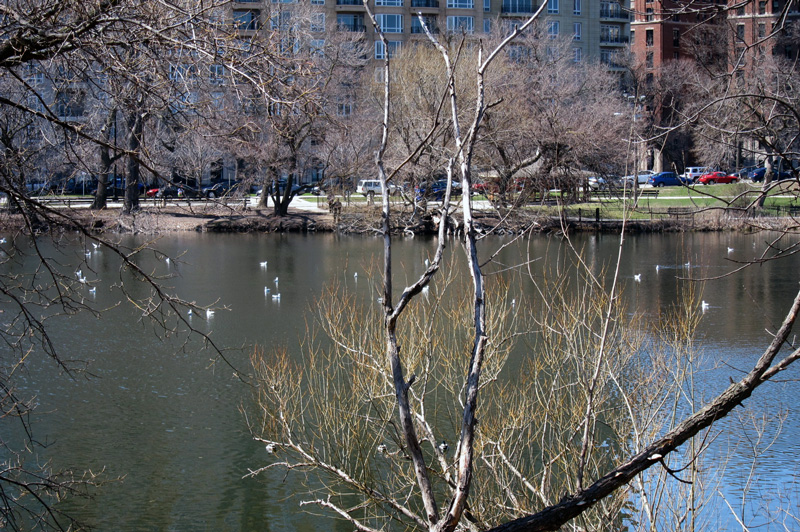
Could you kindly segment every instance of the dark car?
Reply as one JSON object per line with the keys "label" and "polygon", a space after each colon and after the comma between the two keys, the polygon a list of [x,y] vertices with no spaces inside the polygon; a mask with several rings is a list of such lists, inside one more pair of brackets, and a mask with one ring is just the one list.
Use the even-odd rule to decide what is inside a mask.
{"label": "dark car", "polygon": [[198,189],[183,185],[172,185],[159,188],[155,195],[156,197],[169,199],[174,198],[196,198],[199,194]]}
{"label": "dark car", "polygon": [[[425,199],[435,201],[442,201],[445,195],[447,186],[447,180],[439,180],[429,183],[424,183],[416,188],[416,200]],[[454,181],[451,192],[451,196],[461,196],[461,191],[460,184]]]}
{"label": "dark car", "polygon": [[239,182],[233,181],[220,181],[203,188],[201,191],[201,196],[211,199],[235,194],[239,188]]}
{"label": "dark car", "polygon": [[[753,171],[748,174],[749,179],[755,182],[759,182],[764,180],[765,175],[766,171],[766,167],[760,167]],[[779,180],[788,179],[792,178],[792,173],[788,171],[781,171],[773,170],[775,173],[774,180]]]}
{"label": "dark car", "polygon": [[693,183],[691,177],[684,177],[679,175],[674,172],[661,172],[651,176],[647,183],[654,187],[673,186],[689,185]]}
{"label": "dark car", "polygon": [[[126,188],[125,184],[125,180],[122,176],[115,179],[111,179],[106,182],[106,197],[117,196],[124,196]],[[138,183],[136,186],[139,195],[145,194],[145,185],[142,183]],[[92,195],[96,195],[98,182],[95,182],[93,191],[88,192]]]}

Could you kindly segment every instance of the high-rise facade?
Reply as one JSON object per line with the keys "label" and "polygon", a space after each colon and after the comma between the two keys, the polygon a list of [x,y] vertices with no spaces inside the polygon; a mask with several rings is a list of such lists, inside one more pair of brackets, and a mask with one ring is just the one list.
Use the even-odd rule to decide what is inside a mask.
{"label": "high-rise facade", "polygon": [[[362,0],[305,0],[318,10],[316,27],[321,33],[335,31],[359,32],[371,45],[372,57],[379,60],[395,53],[408,43],[416,39],[425,39],[422,17],[426,26],[434,33],[459,32],[475,35],[506,32],[513,24],[518,24],[538,10],[540,4],[533,0],[370,0],[370,5],[388,42],[386,47],[377,39]],[[618,69],[617,54],[628,46],[629,24],[630,17],[627,9],[614,0],[548,0],[539,31],[551,38],[565,38],[571,40],[572,54],[575,62],[600,61],[608,65],[611,70]],[[233,4],[232,13],[235,26],[245,32],[256,31],[269,21],[270,14],[280,2],[275,0],[259,1],[238,0]]]}

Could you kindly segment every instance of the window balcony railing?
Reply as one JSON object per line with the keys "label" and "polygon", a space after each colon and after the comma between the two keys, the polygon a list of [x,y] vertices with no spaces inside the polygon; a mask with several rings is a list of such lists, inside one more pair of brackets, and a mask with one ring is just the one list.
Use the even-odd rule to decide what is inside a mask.
{"label": "window balcony railing", "polygon": [[608,35],[605,36],[601,35],[600,40],[600,44],[627,44],[629,41],[629,37],[626,36]]}
{"label": "window balcony railing", "polygon": [[337,28],[339,31],[354,32],[366,32],[366,27],[363,21],[357,21],[353,22],[337,22]]}
{"label": "window balcony railing", "polygon": [[[424,34],[424,28],[421,26],[416,26],[412,25],[411,29],[411,33],[414,34]],[[429,31],[433,34],[437,34],[439,33],[439,29],[437,26],[428,24],[428,27]]]}
{"label": "window balcony railing", "polygon": [[420,8],[439,8],[439,0],[411,0],[411,7]]}
{"label": "window balcony railing", "polygon": [[630,17],[628,13],[623,11],[618,8],[615,9],[611,8],[600,8],[600,18],[612,19],[619,20],[630,20]]}
{"label": "window balcony railing", "polygon": [[534,13],[537,8],[536,4],[529,0],[504,0],[501,7],[501,13],[508,14],[527,14]]}

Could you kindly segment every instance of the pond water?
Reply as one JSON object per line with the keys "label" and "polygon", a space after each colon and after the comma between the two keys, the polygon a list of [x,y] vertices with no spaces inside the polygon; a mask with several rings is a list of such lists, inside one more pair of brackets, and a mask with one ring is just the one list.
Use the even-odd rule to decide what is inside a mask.
{"label": "pond water", "polygon": [[[164,236],[152,244],[165,255],[146,252],[136,261],[143,270],[166,278],[165,284],[181,298],[217,308],[211,317],[195,314],[187,319],[225,352],[224,362],[198,338],[179,332],[165,336],[140,310],[126,303],[117,285],[123,283],[133,298],[144,297],[148,292],[119,270],[119,260],[107,249],[84,256],[84,243],[67,242],[48,250],[70,269],[86,258],[82,273],[98,288],[85,299],[104,311],[99,318],[86,313],[51,320],[49,332],[64,358],[89,361],[88,371],[70,379],[43,357],[32,357],[17,381],[20,394],[37,396],[38,406],[33,425],[37,439],[49,445],[38,454],[55,466],[100,472],[108,481],[90,501],[72,499],[58,506],[101,530],[133,531],[138,530],[214,531],[225,530],[351,530],[347,525],[301,512],[291,494],[302,487],[278,475],[243,478],[248,470],[265,464],[264,446],[251,441],[239,407],[250,398],[250,388],[237,375],[247,373],[247,357],[253,345],[295,345],[306,328],[306,315],[327,284],[335,281],[372,299],[379,295],[370,274],[382,261],[381,239],[330,235],[220,235],[191,233]],[[780,261],[768,262],[702,284],[702,298],[709,306],[700,323],[699,336],[708,359],[727,364],[727,369],[710,374],[704,383],[706,395],[721,390],[738,368],[747,368],[765,348],[798,289],[799,257],[791,256]],[[655,320],[676,300],[680,285],[676,277],[713,278],[736,270],[740,263],[760,257],[775,234],[701,233],[626,236],[620,273],[631,307]],[[785,493],[800,467],[800,419],[791,415],[797,402],[796,367],[783,376],[787,383],[769,384],[749,404],[790,413],[771,451],[760,458],[758,474],[767,482],[765,490],[790,496],[797,509],[797,490]],[[503,249],[493,270],[530,260],[534,275],[564,259],[564,244],[560,239],[538,236]],[[419,275],[435,243],[430,238],[399,239],[395,248],[395,269],[403,276]],[[572,241],[597,272],[617,259],[618,235],[577,235]],[[747,471],[735,471],[749,462],[731,463],[731,494],[747,483]],[[511,239],[486,239],[484,247],[493,249]],[[129,247],[145,241],[127,236],[122,242]],[[458,243],[452,240],[449,252],[460,252]],[[22,261],[21,271],[33,265]]]}

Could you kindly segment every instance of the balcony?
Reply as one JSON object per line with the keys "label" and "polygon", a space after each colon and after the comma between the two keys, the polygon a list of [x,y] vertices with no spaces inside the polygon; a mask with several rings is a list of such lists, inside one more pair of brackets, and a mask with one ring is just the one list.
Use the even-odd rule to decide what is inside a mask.
{"label": "balcony", "polygon": [[501,11],[502,14],[531,14],[535,12],[538,6],[530,0],[504,0],[502,4]]}
{"label": "balcony", "polygon": [[[425,34],[423,27],[419,25],[412,25],[411,30],[411,34]],[[433,34],[439,34],[439,28],[435,25],[430,25],[429,23],[428,27],[429,31]]]}
{"label": "balcony", "polygon": [[629,21],[630,17],[628,13],[623,11],[617,7],[615,8],[601,7],[600,12],[600,18],[605,19],[609,19],[625,21]]}
{"label": "balcony", "polygon": [[366,32],[366,27],[363,21],[353,21],[351,22],[337,22],[337,30],[345,32]]}
{"label": "balcony", "polygon": [[629,36],[609,35],[600,35],[600,44],[608,46],[609,45],[625,45],[629,43]]}
{"label": "balcony", "polygon": [[411,0],[411,8],[439,8],[439,0]]}

